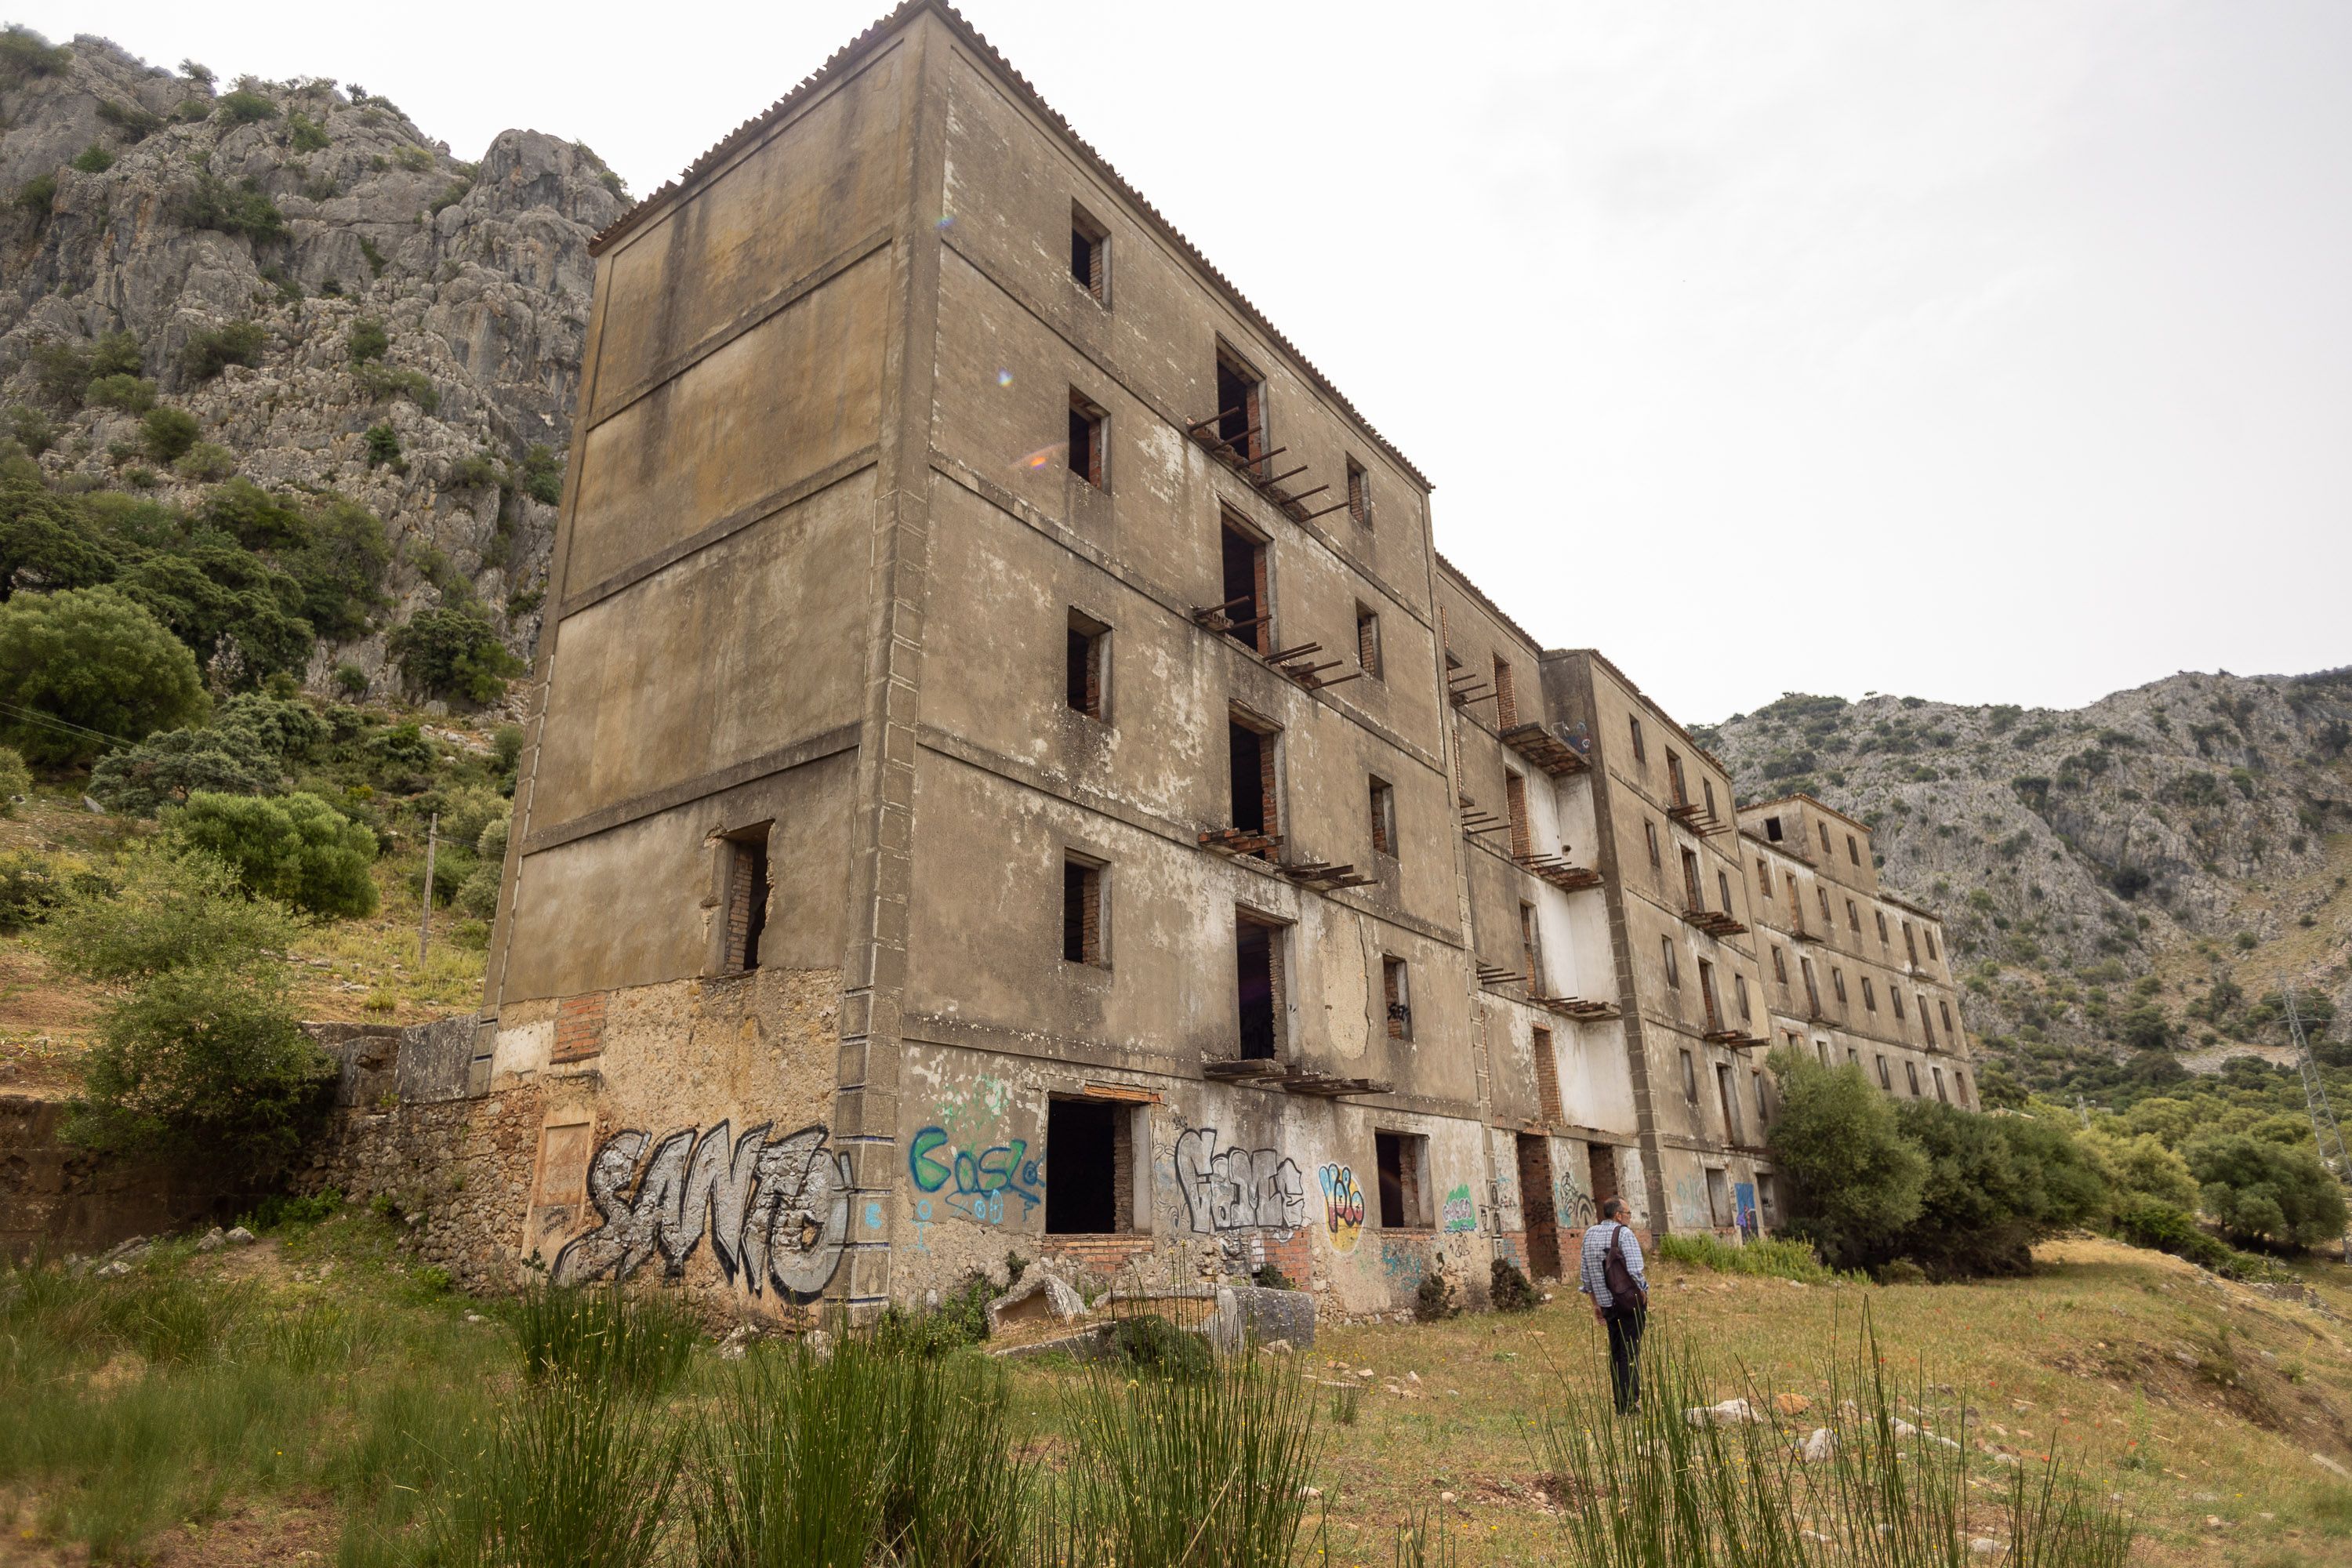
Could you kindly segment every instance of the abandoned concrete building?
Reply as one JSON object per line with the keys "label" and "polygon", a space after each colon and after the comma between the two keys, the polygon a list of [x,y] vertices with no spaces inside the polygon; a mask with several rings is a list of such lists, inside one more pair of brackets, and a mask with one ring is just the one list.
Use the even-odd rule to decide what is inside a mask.
{"label": "abandoned concrete building", "polygon": [[1337,1312],[1394,1310],[1436,1270],[1480,1299],[1494,1256],[1557,1276],[1599,1199],[1622,1194],[1654,1231],[1774,1223],[1763,1048],[1784,1039],[1860,1055],[1895,1092],[1971,1092],[1936,918],[1878,889],[1863,827],[1803,797],[1737,811],[1724,768],[1600,654],[1545,650],[1434,552],[1428,480],[950,9],[915,0],[602,235],[573,453],[468,1097],[445,1135],[480,1171],[498,1246],[573,1280],[665,1271],[761,1313],[832,1299],[865,1313],[1019,1255],[1152,1285],[1276,1267]]}

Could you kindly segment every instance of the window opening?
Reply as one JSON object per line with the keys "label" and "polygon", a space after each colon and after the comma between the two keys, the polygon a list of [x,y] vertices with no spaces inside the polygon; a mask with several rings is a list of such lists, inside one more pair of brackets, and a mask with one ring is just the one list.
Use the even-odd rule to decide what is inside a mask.
{"label": "window opening", "polygon": [[[1277,735],[1261,731],[1235,719],[1229,718],[1230,805],[1234,828],[1271,837],[1280,831],[1276,791]],[[1273,849],[1257,850],[1262,858],[1275,858]]]}
{"label": "window opening", "polygon": [[1372,847],[1377,852],[1394,857],[1397,853],[1397,831],[1393,789],[1387,782],[1375,776],[1370,780],[1370,813]]}
{"label": "window opening", "polygon": [[1346,461],[1346,479],[1347,509],[1352,522],[1368,529],[1372,526],[1372,509],[1369,495],[1368,474],[1362,466],[1350,458]]}
{"label": "window opening", "polygon": [[1236,921],[1236,966],[1240,1051],[1242,1059],[1272,1059],[1276,1055],[1280,1034],[1282,970],[1281,934],[1278,927],[1243,915]]}
{"label": "window opening", "polygon": [[1801,959],[1801,969],[1807,997],[1810,1016],[1820,1017],[1822,1012],[1813,967],[1809,959]]}
{"label": "window opening", "polygon": [[1955,1085],[1958,1101],[1964,1108],[1971,1106],[1969,1086],[1964,1072],[1956,1068],[1954,1074]]}
{"label": "window opening", "polygon": [[761,965],[761,948],[772,890],[769,877],[769,824],[730,836],[724,840],[728,858],[727,917],[724,970],[734,973],[756,970]]}
{"label": "window opening", "polygon": [[1748,989],[1746,984],[1744,974],[1734,973],[1736,1002],[1743,1022],[1752,1021],[1752,1013]]}
{"label": "window opening", "polygon": [[1531,989],[1539,988],[1541,965],[1538,928],[1535,905],[1523,901],[1519,905],[1519,918],[1526,982]]}
{"label": "window opening", "polygon": [[1507,730],[1517,724],[1515,681],[1512,666],[1498,656],[1492,659],[1495,689],[1497,701],[1497,721],[1499,729]]}
{"label": "window opening", "polygon": [[1833,852],[1829,830],[1825,823],[1817,824],[1823,855],[1828,856]]}
{"label": "window opening", "polygon": [[1666,984],[1671,988],[1680,989],[1678,963],[1678,959],[1674,942],[1671,936],[1661,936],[1662,951]]}
{"label": "window opening", "polygon": [[1681,757],[1670,748],[1665,754],[1671,797],[1674,805],[1679,806],[1687,804],[1687,794]]}
{"label": "window opening", "polygon": [[1522,774],[1506,770],[1506,797],[1511,854],[1516,858],[1527,858],[1532,854],[1525,780]]}
{"label": "window opening", "polygon": [[1378,614],[1360,602],[1356,608],[1356,637],[1360,668],[1373,679],[1381,679],[1381,660]]}
{"label": "window opening", "polygon": [[1716,1069],[1718,1095],[1723,1118],[1727,1142],[1740,1143],[1742,1140],[1732,1068],[1727,1065],[1717,1064]]}
{"label": "window opening", "polygon": [[1104,666],[1108,627],[1072,608],[1067,616],[1066,696],[1069,709],[1099,721],[1105,717]]}
{"label": "window opening", "polygon": [[1709,961],[1702,958],[1698,963],[1699,986],[1707,1032],[1715,1033],[1721,1031],[1721,1016],[1717,995],[1714,964]]}
{"label": "window opening", "polygon": [[1621,1192],[1617,1151],[1612,1145],[1592,1143],[1586,1145],[1595,1213],[1611,1199],[1619,1196]]}
{"label": "window opening", "polygon": [[1542,1026],[1534,1026],[1531,1032],[1531,1051],[1538,1090],[1539,1110],[1546,1126],[1559,1126],[1566,1120],[1560,1093],[1552,1030]]}
{"label": "window opening", "polygon": [[1643,824],[1650,863],[1654,867],[1662,867],[1662,857],[1659,838],[1654,823],[1645,819]]}
{"label": "window opening", "polygon": [[1382,961],[1382,976],[1387,1033],[1391,1038],[1410,1040],[1412,1037],[1410,1000],[1406,963],[1402,959],[1385,956]]}
{"label": "window opening", "polygon": [[1938,1067],[1931,1067],[1934,1086],[1939,1101],[1948,1103],[1949,1100],[1942,1069]]}
{"label": "window opening", "polygon": [[1108,243],[1107,229],[1074,202],[1071,211],[1070,271],[1075,281],[1097,300],[1107,300],[1107,257]]}
{"label": "window opening", "polygon": [[1427,1141],[1425,1135],[1384,1131],[1374,1132],[1381,1225],[1385,1228],[1427,1227],[1430,1224],[1422,1184]]}
{"label": "window opening", "polygon": [[1708,1167],[1706,1172],[1706,1176],[1711,1224],[1717,1230],[1728,1228],[1732,1222],[1727,1173],[1722,1168]]}
{"label": "window opening", "polygon": [[1817,886],[1816,890],[1821,915],[1825,930],[1834,930],[1834,921],[1826,888]]}
{"label": "window opening", "polygon": [[1528,1275],[1534,1279],[1557,1279],[1562,1275],[1550,1140],[1546,1137],[1522,1132],[1515,1136],[1516,1161],[1525,1230]]}
{"label": "window opening", "polygon": [[1852,833],[1845,836],[1851,862],[1858,867],[1861,863],[1857,838]]}
{"label": "window opening", "polygon": [[1785,985],[1788,982],[1788,976],[1785,962],[1785,950],[1774,946],[1771,951],[1775,978],[1778,983]]}
{"label": "window opening", "polygon": [[1724,913],[1728,914],[1732,912],[1732,895],[1727,872],[1718,868],[1718,889],[1721,898],[1721,909]]}
{"label": "window opening", "polygon": [[1055,1098],[1047,1103],[1045,1147],[1052,1152],[1055,1180],[1048,1184],[1045,1198],[1045,1232],[1054,1235],[1114,1234],[1132,1231],[1133,1113],[1129,1107],[1108,1101]]}
{"label": "window opening", "polygon": [[1066,962],[1093,965],[1102,964],[1102,871],[1100,867],[1074,858],[1065,858],[1063,877],[1063,956]]}
{"label": "window opening", "polygon": [[1765,858],[1759,857],[1756,863],[1756,867],[1760,896],[1769,899],[1774,894],[1769,864]]}
{"label": "window opening", "polygon": [[1876,925],[1878,939],[1883,946],[1890,942],[1890,932],[1887,920],[1884,910],[1874,910],[1874,913]]}
{"label": "window opening", "polygon": [[1846,985],[1841,967],[1832,965],[1832,988],[1837,1000],[1843,1005],[1847,1004],[1849,1000]]}
{"label": "window opening", "polygon": [[1862,994],[1866,1010],[1873,1012],[1877,1011],[1874,981],[1865,975],[1861,982]]}
{"label": "window opening", "polygon": [[1073,388],[1069,395],[1067,460],[1071,473],[1098,489],[1104,486],[1104,439],[1107,413]]}
{"label": "window opening", "polygon": [[1899,987],[1890,984],[1888,994],[1895,1016],[1898,1024],[1906,1022],[1906,1018],[1905,1004]]}
{"label": "window opening", "polygon": [[1948,1001],[1938,1000],[1938,1007],[1947,1035],[1956,1037],[1957,1032],[1953,1025]]}
{"label": "window opening", "polygon": [[1765,818],[1764,826],[1768,841],[1778,843],[1783,841],[1783,830],[1780,818],[1777,816]]}
{"label": "window opening", "polygon": [[1261,377],[1221,343],[1216,354],[1217,430],[1220,440],[1245,465],[1254,463],[1264,449],[1263,406],[1263,385]]}
{"label": "window opening", "polygon": [[1932,962],[1937,958],[1937,944],[1933,928],[1928,928],[1923,933],[1927,957]]}
{"label": "window opening", "polygon": [[1643,727],[1639,717],[1630,717],[1629,721],[1633,752],[1635,762],[1639,764],[1646,764],[1646,755]]}
{"label": "window opening", "polygon": [[1697,1103],[1698,1094],[1697,1082],[1692,1051],[1685,1048],[1679,1051],[1683,1089],[1687,1101],[1693,1104]]}
{"label": "window opening", "polygon": [[1706,816],[1711,821],[1715,818],[1716,802],[1711,780],[1702,776],[1702,788]]}
{"label": "window opening", "polygon": [[1259,655],[1271,651],[1269,626],[1270,607],[1267,591],[1267,547],[1264,542],[1237,528],[1229,515],[1221,527],[1221,549],[1223,602],[1222,608],[1228,621],[1227,635]]}
{"label": "window opening", "polygon": [[1919,1009],[1926,1043],[1932,1048],[1936,1044],[1936,1034],[1935,1026],[1927,1008],[1925,995],[1921,994],[1919,998]]}
{"label": "window opening", "polygon": [[1857,907],[1853,900],[1848,899],[1844,900],[1849,919],[1849,929],[1858,934],[1862,929]]}
{"label": "window opening", "polygon": [[1905,921],[1902,925],[1908,962],[1915,965],[1918,963],[1918,952],[1915,933],[1911,922]]}
{"label": "window opening", "polygon": [[1693,912],[1704,910],[1706,906],[1700,879],[1698,858],[1693,850],[1684,847],[1680,852],[1686,893],[1686,908]]}
{"label": "window opening", "polygon": [[1906,1067],[1910,1096],[1916,1099],[1920,1097],[1920,1083],[1916,1062],[1906,1061]]}
{"label": "window opening", "polygon": [[1892,1081],[1886,1058],[1882,1054],[1876,1056],[1877,1073],[1883,1091],[1892,1092]]}

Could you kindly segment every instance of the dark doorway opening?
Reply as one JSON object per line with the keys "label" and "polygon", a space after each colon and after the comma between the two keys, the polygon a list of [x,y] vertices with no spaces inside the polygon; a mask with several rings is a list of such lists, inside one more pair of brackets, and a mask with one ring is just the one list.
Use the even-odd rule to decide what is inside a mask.
{"label": "dark doorway opening", "polygon": [[1118,1173],[1117,1119],[1125,1108],[1103,1101],[1056,1100],[1049,1101],[1045,1144],[1052,1169],[1046,1190],[1045,1229],[1048,1234],[1107,1234],[1117,1230]]}
{"label": "dark doorway opening", "polygon": [[1557,1279],[1562,1277],[1558,1218],[1555,1205],[1550,1140],[1540,1136],[1519,1134],[1517,1140],[1518,1174],[1529,1276],[1537,1279]]}
{"label": "dark doorway opening", "polygon": [[1265,640],[1267,628],[1265,545],[1227,523],[1221,528],[1221,567],[1224,613],[1231,624],[1227,635],[1257,653],[1270,652],[1271,644]]}
{"label": "dark doorway opening", "polygon": [[1240,1051],[1242,1059],[1272,1059],[1276,1055],[1279,968],[1278,934],[1276,928],[1244,919],[1236,923],[1236,966]]}

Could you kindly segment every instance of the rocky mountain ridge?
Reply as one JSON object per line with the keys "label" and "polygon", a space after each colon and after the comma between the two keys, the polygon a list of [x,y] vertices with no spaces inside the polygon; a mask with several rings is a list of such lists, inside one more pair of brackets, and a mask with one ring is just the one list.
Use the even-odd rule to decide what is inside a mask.
{"label": "rocky mountain ridge", "polygon": [[2166,1075],[2177,1061],[2209,1069],[2234,1053],[2281,1058],[2286,1037],[2277,992],[2293,985],[2307,1022],[2352,1008],[2352,668],[2288,678],[2181,673],[2073,710],[1958,705],[1874,694],[1859,702],[1797,694],[1695,732],[1728,764],[1745,800],[1805,791],[1870,824],[1886,885],[1944,913],[1973,1029],[2031,1082],[2095,1088],[2118,1075]]}
{"label": "rocky mountain ridge", "polygon": [[[386,586],[394,601],[365,637],[316,647],[307,674],[313,687],[355,664],[377,692],[389,691],[385,631],[457,594],[480,605],[510,648],[527,657],[535,638],[592,292],[588,240],[626,205],[622,184],[588,149],[528,130],[502,132],[476,163],[460,162],[387,100],[321,78],[219,87],[201,67],[153,68],[108,40],[82,35],[62,47],[13,28],[0,48],[0,394],[21,410],[47,478],[62,489],[123,488],[187,506],[225,476],[220,458],[193,468],[142,461],[140,401],[152,398],[186,411],[242,478],[293,496],[339,491],[381,516],[395,554]],[[76,359],[126,331],[135,342],[136,369],[103,400],[74,384]],[[379,325],[383,345],[370,355],[356,346]]]}

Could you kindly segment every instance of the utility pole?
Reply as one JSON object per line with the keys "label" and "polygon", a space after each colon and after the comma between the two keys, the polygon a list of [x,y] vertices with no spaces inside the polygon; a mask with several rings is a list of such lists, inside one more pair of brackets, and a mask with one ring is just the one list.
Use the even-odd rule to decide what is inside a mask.
{"label": "utility pole", "polygon": [[420,915],[419,952],[420,969],[424,963],[429,945],[429,922],[434,895],[435,869],[437,847],[437,811],[431,816],[428,830],[428,842],[424,880],[424,892]]}
{"label": "utility pole", "polygon": [[[2292,987],[2283,987],[2282,994],[2306,1096],[2307,1108],[2320,1157],[2341,1183],[2352,1184],[2352,1160],[2347,1160],[2344,1137],[2326,1098],[2314,1053],[2300,1021]],[[2352,1261],[2352,1226],[2347,1226],[2345,1258]]]}

